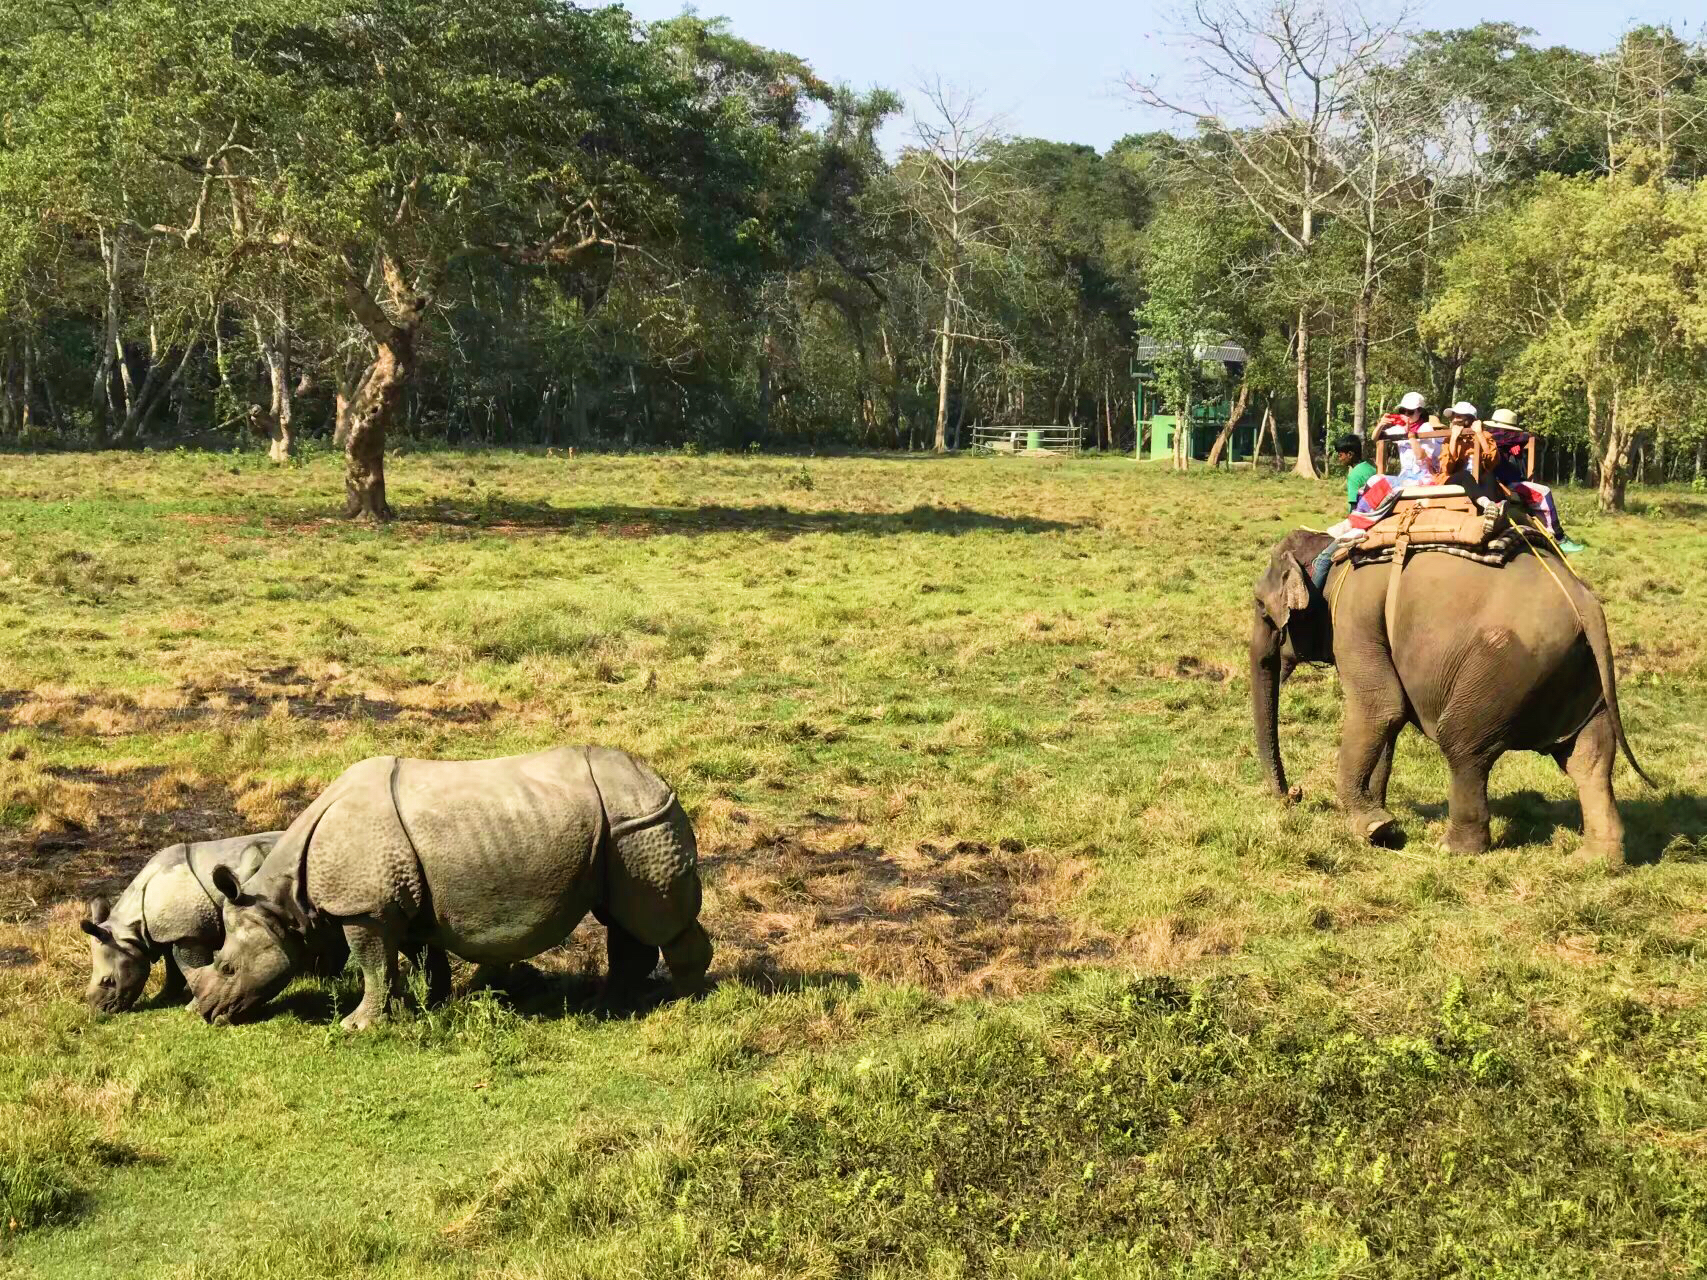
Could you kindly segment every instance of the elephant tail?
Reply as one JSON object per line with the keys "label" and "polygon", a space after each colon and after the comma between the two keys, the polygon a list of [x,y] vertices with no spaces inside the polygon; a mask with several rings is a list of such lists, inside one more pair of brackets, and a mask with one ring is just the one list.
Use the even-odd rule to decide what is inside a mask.
{"label": "elephant tail", "polygon": [[1652,788],[1658,785],[1645,771],[1635,757],[1622,722],[1616,688],[1616,678],[1609,632],[1602,607],[1593,593],[1586,590],[1576,593],[1579,617],[1596,662],[1603,694],[1617,742],[1624,756],[1637,775]]}

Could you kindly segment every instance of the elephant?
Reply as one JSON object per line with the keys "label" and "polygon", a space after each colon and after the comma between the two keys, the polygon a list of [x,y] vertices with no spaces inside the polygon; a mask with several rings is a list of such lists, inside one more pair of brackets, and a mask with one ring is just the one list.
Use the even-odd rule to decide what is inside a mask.
{"label": "elephant", "polygon": [[1354,836],[1377,844],[1396,838],[1397,826],[1385,803],[1396,738],[1409,723],[1441,748],[1451,773],[1447,846],[1454,852],[1483,852],[1490,846],[1487,779],[1496,760],[1507,751],[1526,750],[1551,754],[1575,785],[1580,800],[1585,848],[1622,867],[1625,835],[1613,791],[1613,769],[1618,749],[1648,785],[1622,725],[1607,624],[1598,599],[1555,557],[1524,553],[1499,566],[1436,551],[1414,552],[1404,566],[1390,639],[1384,610],[1391,564],[1335,568],[1324,592],[1313,589],[1308,565],[1333,539],[1300,529],[1278,542],[1257,582],[1249,655],[1250,686],[1257,751],[1271,791],[1289,797],[1278,732],[1280,687],[1299,663],[1332,664],[1345,694],[1336,788]]}
{"label": "elephant", "polygon": [[386,1020],[397,985],[397,950],[428,948],[429,1001],[447,998],[451,981],[444,950],[478,963],[474,985],[487,985],[505,968],[563,942],[590,910],[607,926],[607,996],[631,996],[649,977],[662,951],[678,993],[698,992],[711,960],[711,942],[698,920],[701,894],[693,829],[673,789],[626,751],[582,745],[492,760],[440,761],[376,757],[349,767],[292,823],[253,875],[240,884],[229,870],[215,878],[227,897],[225,942],[210,965],[192,978],[196,1009],[209,1021],[233,1021],[281,990],[298,968],[307,933],[319,927],[340,928],[363,974],[363,1000],[342,1024],[357,1031]]}
{"label": "elephant", "polygon": [[141,995],[155,960],[164,961],[165,979],[159,998],[162,1003],[182,998],[187,989],[185,972],[208,964],[221,939],[222,902],[210,882],[215,868],[230,868],[245,876],[255,870],[282,832],[274,831],[220,840],[175,844],[155,852],[111,905],[103,896],[91,900],[79,925],[90,941],[92,971],[85,999],[94,1011],[112,1013],[131,1009]]}

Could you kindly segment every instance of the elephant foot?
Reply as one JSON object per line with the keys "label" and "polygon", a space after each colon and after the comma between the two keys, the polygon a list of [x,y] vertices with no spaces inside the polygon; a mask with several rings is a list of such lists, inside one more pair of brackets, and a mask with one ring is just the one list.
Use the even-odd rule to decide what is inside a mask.
{"label": "elephant foot", "polygon": [[1491,835],[1487,825],[1453,824],[1449,823],[1446,841],[1447,850],[1457,854],[1485,854],[1491,846]]}
{"label": "elephant foot", "polygon": [[340,1021],[340,1026],[346,1031],[357,1032],[385,1024],[389,1019],[385,1011],[371,1008],[365,1002]]}
{"label": "elephant foot", "polygon": [[1622,875],[1629,867],[1622,841],[1595,841],[1583,843],[1582,854],[1585,860],[1600,863],[1609,875]]}
{"label": "elephant foot", "polygon": [[1403,843],[1403,835],[1397,820],[1383,809],[1374,809],[1351,815],[1350,828],[1355,837],[1377,847],[1388,848],[1397,847]]}

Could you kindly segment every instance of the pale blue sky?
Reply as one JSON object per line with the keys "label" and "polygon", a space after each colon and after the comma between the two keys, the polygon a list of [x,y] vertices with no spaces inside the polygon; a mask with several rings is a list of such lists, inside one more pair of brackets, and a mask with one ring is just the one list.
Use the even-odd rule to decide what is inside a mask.
{"label": "pale blue sky", "polygon": [[[822,77],[863,87],[879,84],[906,94],[929,75],[979,90],[988,109],[1003,116],[1011,132],[1092,144],[1100,149],[1125,134],[1166,124],[1132,105],[1119,85],[1125,72],[1148,76],[1166,70],[1169,4],[1123,3],[1118,0],[855,0],[702,0],[694,7],[704,16],[726,16],[741,37],[805,57]],[[1418,6],[1417,25],[1437,29],[1470,26],[1484,19],[1512,21],[1536,29],[1538,42],[1596,49],[1607,47],[1629,24],[1666,21],[1698,35],[1700,7],[1678,0],[1601,0],[1441,0]],[[626,0],[626,8],[643,20],[671,17],[683,11],[682,0]]]}

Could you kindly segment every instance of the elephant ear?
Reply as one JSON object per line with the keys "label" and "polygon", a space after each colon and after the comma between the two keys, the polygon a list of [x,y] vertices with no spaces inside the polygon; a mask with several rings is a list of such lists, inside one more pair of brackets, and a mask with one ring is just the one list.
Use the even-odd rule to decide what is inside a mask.
{"label": "elephant ear", "polygon": [[1279,551],[1276,555],[1260,583],[1257,595],[1260,605],[1277,630],[1286,628],[1293,613],[1307,610],[1312,601],[1308,570],[1299,559],[1288,551]]}
{"label": "elephant ear", "polygon": [[1309,572],[1305,565],[1295,556],[1287,555],[1283,579],[1286,605],[1289,612],[1300,612],[1310,607],[1312,596],[1309,581]]}

